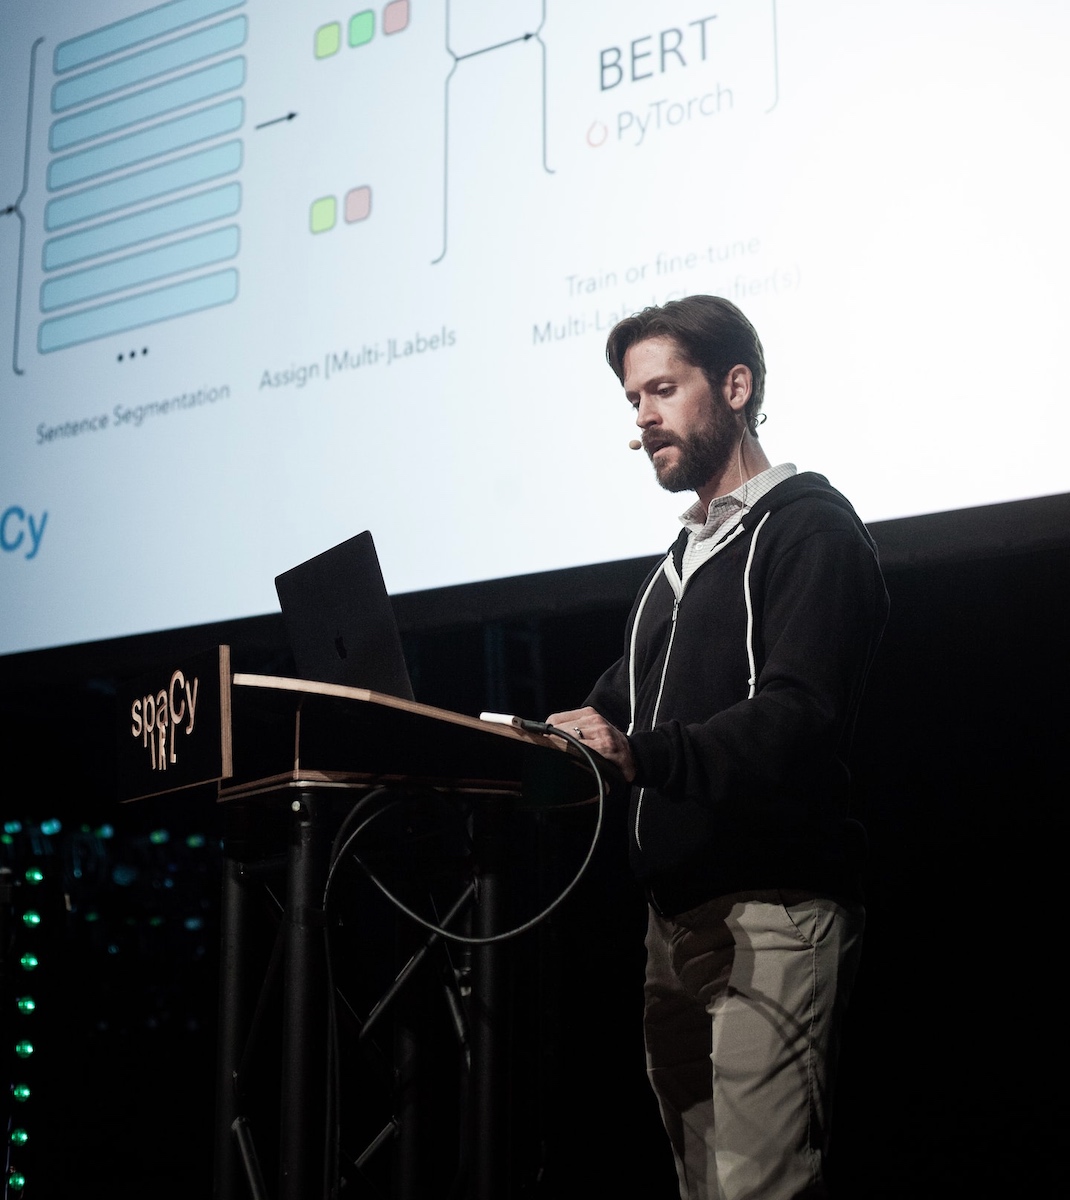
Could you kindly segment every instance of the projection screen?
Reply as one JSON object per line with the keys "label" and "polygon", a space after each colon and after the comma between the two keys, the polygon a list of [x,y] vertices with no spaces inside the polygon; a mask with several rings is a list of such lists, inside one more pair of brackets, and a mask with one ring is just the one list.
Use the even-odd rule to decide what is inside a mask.
{"label": "projection screen", "polygon": [[178,0],[149,8],[132,0],[8,0],[0,15],[0,560],[0,654],[274,612],[274,575],[365,528],[373,531],[389,590],[403,592],[655,553],[669,543],[686,498],[659,491],[644,455],[628,451],[634,417],[603,357],[606,332],[620,316],[693,291],[735,300],[761,332],[769,366],[763,443],[770,458],[826,473],[868,522],[1070,491],[1063,339],[1067,327],[1069,6],[1059,0],[906,0],[893,6],[852,0],[396,0],[363,9],[360,1]]}

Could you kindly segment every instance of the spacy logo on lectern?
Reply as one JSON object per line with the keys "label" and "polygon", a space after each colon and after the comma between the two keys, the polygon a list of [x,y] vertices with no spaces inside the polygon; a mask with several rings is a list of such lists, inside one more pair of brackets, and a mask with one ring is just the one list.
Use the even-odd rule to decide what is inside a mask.
{"label": "spacy logo on lectern", "polygon": [[148,754],[152,771],[164,771],[178,762],[177,734],[191,735],[194,729],[199,682],[198,677],[186,678],[180,668],[172,673],[168,685],[155,693],[149,692],[133,700],[130,712],[131,719],[130,732],[133,739],[140,739]]}

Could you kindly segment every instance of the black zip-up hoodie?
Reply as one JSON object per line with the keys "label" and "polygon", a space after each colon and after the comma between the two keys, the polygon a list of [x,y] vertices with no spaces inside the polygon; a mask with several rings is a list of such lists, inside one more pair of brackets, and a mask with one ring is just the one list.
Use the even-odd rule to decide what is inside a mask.
{"label": "black zip-up hoodie", "polygon": [[866,835],[848,815],[849,775],[846,758],[868,669],[887,619],[888,600],[873,541],[848,501],[820,475],[804,472],[769,489],[716,553],[680,585],[686,529],[643,586],[628,621],[625,656],[598,681],[587,703],[627,733],[637,768],[630,810],[632,865],[655,907],[667,917],[729,892],[771,888],[809,889],[846,899],[858,898]]}

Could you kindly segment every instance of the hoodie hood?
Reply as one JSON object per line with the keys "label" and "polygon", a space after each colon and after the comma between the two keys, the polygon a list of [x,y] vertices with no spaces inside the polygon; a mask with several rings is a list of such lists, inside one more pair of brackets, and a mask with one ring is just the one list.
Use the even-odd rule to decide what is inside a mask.
{"label": "hoodie hood", "polygon": [[850,501],[830,483],[825,476],[815,472],[803,472],[795,475],[777,485],[764,494],[743,517],[741,522],[745,530],[752,530],[767,513],[777,513],[799,500],[809,498],[820,499],[833,504],[851,516],[859,530],[870,544],[874,545],[873,541]]}
{"label": "hoodie hood", "polygon": [[[744,514],[739,523],[741,534],[751,535],[767,515],[779,513],[800,500],[815,499],[830,503],[849,515],[862,537],[876,556],[877,547],[865,525],[848,499],[830,483],[824,475],[814,472],[802,472],[789,477],[766,492]],[[682,559],[689,532],[684,527],[669,551],[678,572],[682,569]]]}

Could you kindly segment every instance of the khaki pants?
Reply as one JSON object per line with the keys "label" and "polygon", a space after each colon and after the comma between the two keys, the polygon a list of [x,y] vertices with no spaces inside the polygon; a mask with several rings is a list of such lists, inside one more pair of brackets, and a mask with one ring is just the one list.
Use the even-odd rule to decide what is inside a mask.
{"label": "khaki pants", "polygon": [[650,911],[644,1021],[649,1075],[674,1152],[683,1200],[797,1200],[827,1196],[824,1172],[840,1027],[858,963],[864,922],[864,909],[798,891],[737,892],[666,920]]}

